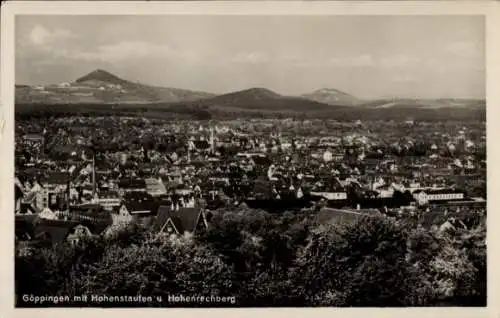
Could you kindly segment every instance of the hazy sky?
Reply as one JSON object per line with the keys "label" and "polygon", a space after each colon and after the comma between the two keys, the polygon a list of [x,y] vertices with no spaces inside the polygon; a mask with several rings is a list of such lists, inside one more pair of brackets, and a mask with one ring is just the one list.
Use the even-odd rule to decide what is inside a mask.
{"label": "hazy sky", "polygon": [[102,68],[126,79],[161,86],[183,88],[222,93],[253,87],[266,87],[279,93],[297,95],[321,88],[336,88],[362,98],[372,98],[392,96],[415,97],[485,97],[485,43],[484,18],[479,16],[178,16],[18,16],[16,20],[16,84],[56,83],[72,81],[97,68]]}

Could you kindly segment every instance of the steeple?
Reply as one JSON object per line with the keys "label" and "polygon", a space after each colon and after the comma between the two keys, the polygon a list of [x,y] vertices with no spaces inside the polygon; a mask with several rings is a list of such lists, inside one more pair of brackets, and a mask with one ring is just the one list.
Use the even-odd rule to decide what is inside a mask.
{"label": "steeple", "polygon": [[212,126],[210,129],[210,150],[213,155],[214,152],[214,129]]}

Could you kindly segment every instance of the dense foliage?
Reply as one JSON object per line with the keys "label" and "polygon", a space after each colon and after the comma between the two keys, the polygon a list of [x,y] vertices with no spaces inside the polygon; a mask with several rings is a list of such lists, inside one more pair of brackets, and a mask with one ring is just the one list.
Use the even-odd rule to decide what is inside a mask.
{"label": "dense foliage", "polygon": [[[287,213],[280,215],[271,215],[264,212],[241,209],[237,211],[218,211],[212,215],[209,230],[192,237],[175,238],[154,236],[139,226],[132,226],[114,233],[84,241],[75,246],[63,244],[26,251],[18,251],[16,258],[16,291],[19,306],[30,306],[22,301],[22,295],[75,295],[86,294],[162,296],[163,301],[144,304],[150,306],[201,306],[209,304],[193,303],[170,304],[167,295],[193,295],[236,296],[236,304],[214,304],[218,306],[424,306],[448,305],[486,306],[486,254],[484,221],[468,229],[457,228],[427,230],[414,224],[382,217],[365,218],[350,222],[321,225],[315,223],[313,212]],[[124,307],[131,303],[116,304]]]}

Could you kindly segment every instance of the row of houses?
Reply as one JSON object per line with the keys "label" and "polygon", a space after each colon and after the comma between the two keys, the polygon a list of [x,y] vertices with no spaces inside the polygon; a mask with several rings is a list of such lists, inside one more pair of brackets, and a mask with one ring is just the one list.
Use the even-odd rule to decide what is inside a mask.
{"label": "row of houses", "polygon": [[72,237],[77,239],[79,234],[83,233],[96,234],[103,233],[106,229],[111,230],[115,227],[134,222],[141,223],[148,226],[149,230],[154,233],[161,233],[181,235],[192,234],[196,231],[208,228],[208,222],[206,212],[202,205],[196,204],[180,206],[172,204],[168,205],[155,201],[138,199],[121,202],[119,207],[110,211],[104,209],[100,203],[92,203],[70,206],[65,210],[52,210],[47,207],[42,210],[38,210],[31,205],[22,203],[23,194],[20,189],[16,186],[16,237],[35,241],[39,239],[50,240],[54,243]]}

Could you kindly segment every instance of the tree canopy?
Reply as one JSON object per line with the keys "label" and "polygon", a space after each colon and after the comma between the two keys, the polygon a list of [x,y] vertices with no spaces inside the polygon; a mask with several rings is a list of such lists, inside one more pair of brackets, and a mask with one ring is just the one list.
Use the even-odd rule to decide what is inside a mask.
{"label": "tree canopy", "polygon": [[[237,306],[298,306],[381,307],[450,305],[455,306],[486,306],[486,269],[485,224],[484,220],[468,228],[451,227],[447,230],[435,229],[429,230],[410,222],[382,217],[372,217],[326,225],[317,225],[313,212],[307,211],[279,214],[273,214],[245,208],[234,208],[214,211],[207,231],[191,236],[179,237],[155,236],[139,225],[132,225],[107,235],[87,239],[74,246],[64,243],[53,246],[21,251],[16,254],[16,291],[19,305],[26,306],[18,296],[25,294],[77,295],[82,293],[116,295],[140,295],[160,296],[164,301],[141,306],[171,306],[166,298],[173,294],[194,295],[202,293],[221,296],[235,296]],[[210,304],[184,303],[178,306],[207,306]],[[131,303],[114,303],[113,306],[131,306]],[[222,307],[229,304],[215,304]]]}

